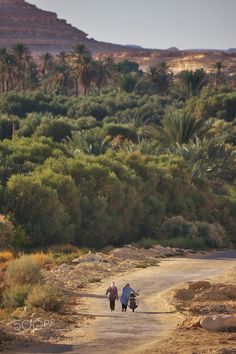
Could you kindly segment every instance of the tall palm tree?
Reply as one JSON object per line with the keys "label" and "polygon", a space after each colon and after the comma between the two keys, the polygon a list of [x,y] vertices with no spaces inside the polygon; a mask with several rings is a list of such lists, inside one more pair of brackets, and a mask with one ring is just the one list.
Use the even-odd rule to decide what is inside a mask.
{"label": "tall palm tree", "polygon": [[168,63],[166,61],[162,61],[157,64],[150,66],[146,74],[147,77],[150,82],[155,85],[157,89],[160,94],[165,94],[167,91],[171,83],[173,76],[174,75],[170,72]]}
{"label": "tall palm tree", "polygon": [[46,77],[53,71],[54,65],[54,60],[53,55],[47,52],[43,54],[42,54],[40,58],[41,63],[40,66],[40,73],[44,76],[42,77]]}
{"label": "tall palm tree", "polygon": [[217,61],[213,63],[213,67],[215,68],[215,84],[216,86],[220,84],[222,74],[223,64],[221,61]]}
{"label": "tall palm tree", "polygon": [[68,54],[64,51],[60,52],[56,57],[57,61],[57,64],[64,65],[68,62],[67,61]]}
{"label": "tall palm tree", "polygon": [[31,52],[29,48],[23,44],[21,43],[17,43],[12,49],[12,53],[16,61],[17,68],[18,72],[19,82],[19,87],[24,90],[26,86],[26,82],[29,80],[30,74],[30,62],[32,59]]}
{"label": "tall palm tree", "polygon": [[48,80],[50,88],[55,89],[53,90],[62,93],[68,93],[70,89],[71,85],[72,78],[71,75],[71,71],[69,66],[65,61],[64,65],[63,63],[57,63],[54,65],[54,69],[50,76]]}
{"label": "tall palm tree", "polygon": [[71,53],[72,57],[74,57],[77,62],[90,61],[92,59],[92,55],[90,51],[88,50],[84,44],[77,44],[73,49]]}
{"label": "tall palm tree", "polygon": [[0,51],[0,71],[2,87],[1,86],[2,92],[6,92],[14,88],[15,88],[17,81],[18,73],[16,63],[16,61],[13,55],[5,48],[1,48]]}
{"label": "tall palm tree", "polygon": [[95,85],[98,89],[99,93],[100,92],[102,87],[106,85],[108,81],[111,77],[110,65],[109,64],[107,61],[100,60],[96,60],[98,61],[94,62],[94,70],[95,68],[94,75],[94,81]]}
{"label": "tall palm tree", "polygon": [[48,88],[50,88],[51,84],[51,75],[53,74],[55,66],[54,58],[53,55],[47,52],[47,53],[42,54],[40,57],[40,61],[39,70],[42,81],[42,85],[45,91],[47,92]]}
{"label": "tall palm tree", "polygon": [[83,85],[83,89],[84,95],[86,95],[92,83],[95,73],[94,63],[92,60],[92,56],[91,52],[87,49],[85,45],[81,44],[78,44],[78,45],[74,47],[72,52],[70,53],[69,60],[73,71],[75,91],[76,97],[78,97],[79,93],[79,85]]}

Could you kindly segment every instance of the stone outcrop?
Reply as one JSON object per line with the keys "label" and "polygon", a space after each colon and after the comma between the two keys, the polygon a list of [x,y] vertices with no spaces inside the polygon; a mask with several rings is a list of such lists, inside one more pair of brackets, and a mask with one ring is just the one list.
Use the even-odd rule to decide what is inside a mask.
{"label": "stone outcrop", "polygon": [[44,52],[48,51],[54,53],[65,50],[69,50],[78,43],[83,43],[93,52],[122,50],[122,46],[95,41],[94,39],[89,39],[86,33],[72,26],[65,21],[58,18],[56,13],[45,11],[38,8],[34,5],[28,3],[24,0],[0,0],[0,47],[10,47],[18,43],[23,43],[28,46],[31,47],[34,52]]}
{"label": "stone outcrop", "polygon": [[202,328],[209,331],[220,331],[224,330],[235,329],[236,327],[236,316],[232,315],[210,315],[201,319],[200,323]]}

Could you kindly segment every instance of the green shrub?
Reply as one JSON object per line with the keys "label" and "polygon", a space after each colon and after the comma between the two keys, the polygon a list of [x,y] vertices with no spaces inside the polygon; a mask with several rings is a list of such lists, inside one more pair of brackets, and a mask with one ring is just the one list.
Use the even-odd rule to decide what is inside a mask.
{"label": "green shrub", "polygon": [[126,124],[119,124],[109,123],[111,124],[106,124],[103,129],[102,133],[104,136],[108,136],[112,138],[112,139],[116,137],[117,136],[121,136],[125,139],[130,140],[134,142],[137,142],[137,134],[134,128],[133,128]]}
{"label": "green shrub", "polygon": [[204,240],[202,240],[198,238],[190,238],[192,239],[185,237],[179,237],[177,238],[173,238],[160,241],[160,244],[165,247],[169,247],[178,248],[189,249],[202,250],[206,247],[205,246]]}
{"label": "green shrub", "polygon": [[12,287],[6,289],[3,294],[2,302],[3,306],[7,309],[14,309],[19,307],[23,307],[25,305],[27,298],[29,294],[32,289],[32,285],[23,284],[25,285],[19,285]]}
{"label": "green shrub", "polygon": [[162,232],[165,238],[176,238],[184,236],[188,236],[190,231],[191,225],[191,223],[186,220],[185,220],[183,216],[174,216],[174,217],[167,219],[162,226]]}
{"label": "green shrub", "polygon": [[210,224],[206,222],[197,222],[196,224],[198,237],[204,240],[207,246],[215,248],[219,248],[224,246],[226,237],[224,228],[219,224],[218,223]]}
{"label": "green shrub", "polygon": [[47,285],[35,285],[31,293],[29,294],[27,304],[32,307],[41,308],[46,311],[59,312],[57,311],[61,310],[64,304],[64,298],[60,295],[56,289],[51,286]]}
{"label": "green shrub", "polygon": [[51,246],[49,250],[50,250],[51,253],[65,254],[69,254],[76,253],[79,251],[78,247],[75,246],[70,244],[66,244],[64,245],[55,245]]}
{"label": "green shrub", "polygon": [[9,262],[8,268],[7,268],[4,280],[7,286],[14,286],[26,284],[35,284],[41,281],[42,279],[41,273],[40,270],[41,268],[39,264],[30,256],[23,255],[21,258],[13,260],[14,261]]}
{"label": "green shrub", "polygon": [[167,219],[164,223],[161,230],[164,243],[162,240],[162,245],[185,248],[201,249],[208,248],[219,248],[223,247],[226,243],[226,237],[224,228],[220,224],[216,223],[212,224],[204,221],[199,221],[193,222],[185,220],[182,216],[174,216],[174,217]]}
{"label": "green shrub", "polygon": [[134,246],[135,246],[139,248],[149,249],[153,247],[154,245],[158,243],[158,241],[154,239],[150,238],[142,238],[141,240],[135,243],[134,242]]}

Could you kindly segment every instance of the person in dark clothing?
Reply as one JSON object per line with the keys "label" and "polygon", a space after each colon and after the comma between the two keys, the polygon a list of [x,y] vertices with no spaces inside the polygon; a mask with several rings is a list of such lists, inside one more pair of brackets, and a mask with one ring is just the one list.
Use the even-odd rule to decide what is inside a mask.
{"label": "person in dark clothing", "polygon": [[111,286],[107,289],[106,294],[107,295],[109,294],[110,307],[111,311],[114,311],[115,309],[115,301],[118,300],[118,290],[114,282],[112,282]]}
{"label": "person in dark clothing", "polygon": [[128,306],[129,298],[131,293],[135,291],[130,287],[129,283],[127,284],[123,287],[122,292],[120,299],[120,300],[122,307],[122,312],[126,312]]}

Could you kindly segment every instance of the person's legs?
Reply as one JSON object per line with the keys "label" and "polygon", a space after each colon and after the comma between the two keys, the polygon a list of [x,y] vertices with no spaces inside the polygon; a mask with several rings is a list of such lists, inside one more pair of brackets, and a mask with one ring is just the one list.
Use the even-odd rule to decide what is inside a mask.
{"label": "person's legs", "polygon": [[115,309],[115,301],[111,300],[110,301],[110,307],[111,311],[114,311]]}
{"label": "person's legs", "polygon": [[122,311],[126,311],[127,309],[127,305],[123,304],[122,305]]}

